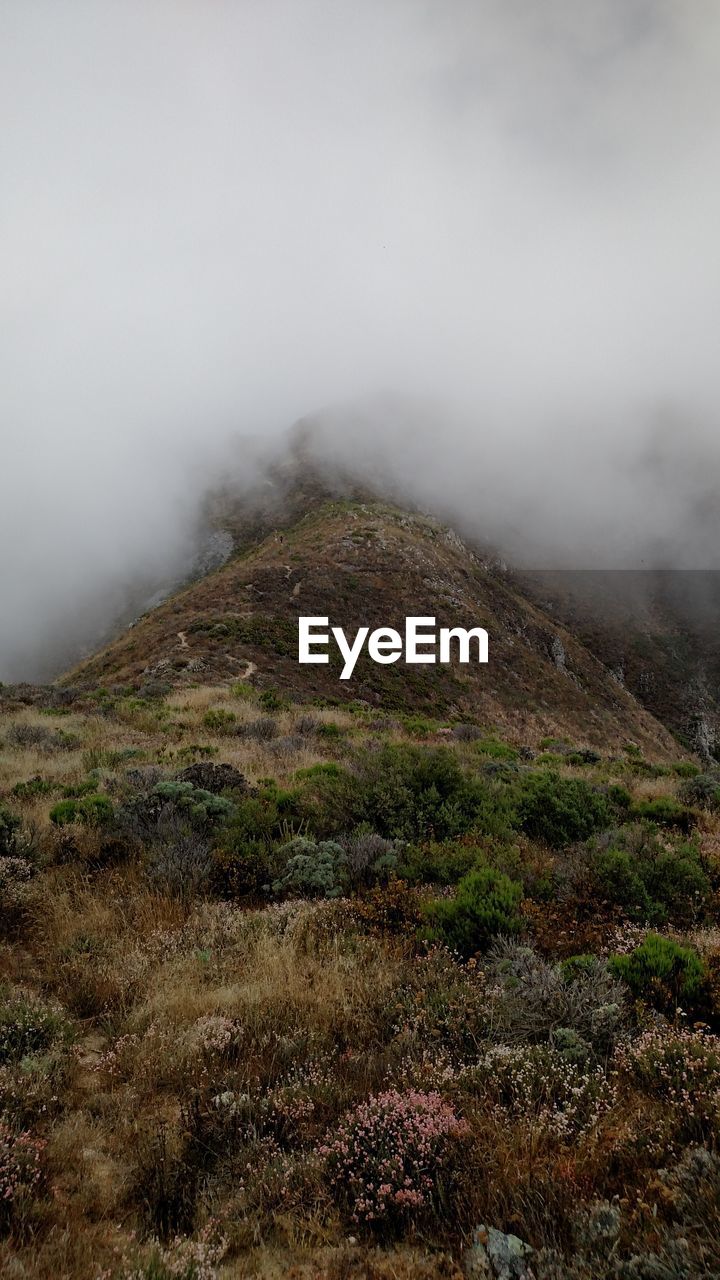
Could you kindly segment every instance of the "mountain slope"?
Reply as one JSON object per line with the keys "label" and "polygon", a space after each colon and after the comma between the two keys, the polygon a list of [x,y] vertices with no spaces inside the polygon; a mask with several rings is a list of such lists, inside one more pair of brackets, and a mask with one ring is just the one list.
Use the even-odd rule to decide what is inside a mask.
{"label": "mountain slope", "polygon": [[720,654],[717,643],[717,629],[720,616],[720,574],[716,571],[665,570],[625,571],[596,571],[523,574],[520,580],[536,602],[576,635],[592,652],[602,654],[603,661],[650,712],[675,733],[682,742],[709,760],[717,756],[720,743]]}
{"label": "mountain slope", "polygon": [[[362,700],[386,709],[471,718],[527,740],[564,734],[574,742],[619,747],[630,739],[658,757],[678,749],[667,732],[579,641],[538,606],[518,583],[472,552],[457,536],[431,519],[375,502],[324,502],[283,532],[277,531],[143,617],[112,644],[74,670],[65,681],[84,688],[223,682],[244,678],[301,699]],[[350,681],[340,681],[338,661],[326,666],[300,665],[297,660],[297,616],[325,615],[351,635],[359,625],[403,627],[406,615],[435,615],[438,626],[486,626],[490,637],[490,664],[443,667],[378,666],[363,654]]]}

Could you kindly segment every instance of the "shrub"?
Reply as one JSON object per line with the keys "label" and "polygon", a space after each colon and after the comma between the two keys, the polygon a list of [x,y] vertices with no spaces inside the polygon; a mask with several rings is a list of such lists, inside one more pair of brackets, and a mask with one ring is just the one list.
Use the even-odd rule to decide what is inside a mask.
{"label": "shrub", "polygon": [[[59,784],[45,779],[38,775],[24,782],[17,782],[12,789],[12,795],[19,800],[29,800],[54,794],[60,789]],[[0,815],[0,827],[3,822]],[[0,848],[1,846],[1,835],[0,837]]]}
{"label": "shrub", "polygon": [[483,856],[483,852],[477,845],[453,841],[441,842],[430,841],[422,844],[412,844],[404,848],[399,859],[398,874],[412,884],[430,884],[446,886],[455,884],[472,870]]}
{"label": "shrub", "polygon": [[20,820],[4,806],[0,804],[0,857],[12,856],[15,851],[17,839],[20,827]]}
{"label": "shrub", "polygon": [[209,761],[200,761],[186,767],[176,775],[175,781],[189,783],[195,788],[214,795],[220,795],[226,790],[243,793],[247,792],[248,784],[244,775],[233,766],[227,763],[217,763]]}
{"label": "shrub", "polygon": [[267,711],[279,711],[287,707],[288,703],[275,689],[270,688],[261,693],[258,700],[263,709]]}
{"label": "shrub", "polygon": [[653,1027],[619,1049],[615,1061],[616,1070],[633,1087],[640,1088],[675,1113],[667,1119],[688,1137],[692,1136],[707,1139],[709,1126],[716,1127],[720,1116],[720,1038],[701,1031]]}
{"label": "shrub", "polygon": [[124,1260],[122,1269],[117,1275],[117,1280],[219,1280],[219,1267],[226,1250],[225,1240],[215,1240],[209,1232],[205,1231],[195,1240],[179,1237],[166,1246],[153,1244],[147,1253]]}
{"label": "shrub", "polygon": [[234,712],[221,708],[211,708],[204,714],[202,722],[204,727],[214,732],[223,733],[227,733],[232,731],[235,725],[236,717]]}
{"label": "shrub", "polygon": [[43,1155],[46,1144],[43,1140],[33,1137],[28,1131],[16,1132],[0,1118],[0,1235],[5,1235],[12,1230],[22,1229],[25,1213],[42,1189],[44,1181],[44,1168]]}
{"label": "shrub", "polygon": [[281,848],[278,856],[284,865],[283,873],[273,882],[273,892],[304,897],[341,897],[347,878],[347,867],[345,851],[339,844],[331,841],[318,842],[300,837],[291,841]]}
{"label": "shrub", "polygon": [[617,833],[612,839],[618,846],[603,847],[602,842],[593,854],[592,870],[600,893],[606,901],[620,905],[632,919],[661,923],[671,915],[681,920],[693,918],[697,910],[708,898],[710,886],[700,861],[699,851],[692,843],[684,842],[670,848],[651,833],[637,827]]}
{"label": "shrub", "polygon": [[607,965],[594,956],[578,956],[558,965],[551,964],[531,949],[510,941],[499,940],[493,946],[488,957],[489,970],[499,989],[494,1005],[493,1025],[496,1036],[507,1041],[527,1041],[552,1044],[561,1054],[579,1062],[587,1061],[593,1054],[603,1058],[618,1039],[626,1023],[625,988],[609,971]]}
{"label": "shrub", "polygon": [[613,1089],[603,1070],[573,1061],[572,1055],[550,1046],[518,1046],[498,1045],[489,1049],[480,1061],[466,1072],[466,1080],[492,1104],[494,1109],[529,1124],[535,1129],[546,1130],[561,1138],[572,1139],[594,1127],[613,1102]]}
{"label": "shrub", "polygon": [[452,1141],[464,1135],[465,1127],[451,1106],[436,1092],[390,1090],[367,1100],[345,1116],[320,1149],[334,1192],[349,1210],[353,1221],[383,1227],[395,1225],[432,1206],[441,1172],[448,1161]]}
{"label": "shrub", "polygon": [[403,880],[391,878],[387,885],[377,886],[353,903],[353,916],[362,922],[364,929],[371,933],[405,935],[415,930],[419,926],[421,919],[416,893]]}
{"label": "shrub", "polygon": [[255,700],[256,692],[253,686],[246,680],[242,680],[233,684],[230,689],[231,696],[243,702],[251,702]]}
{"label": "shrub", "polygon": [[80,800],[70,798],[59,801],[50,811],[50,819],[56,826],[65,826],[77,821],[86,826],[97,827],[107,824],[113,820],[114,814],[114,807],[110,797],[97,793],[83,796]]}
{"label": "shrub", "polygon": [[463,742],[473,742],[483,737],[482,731],[478,726],[468,723],[461,723],[454,726],[452,730],[452,736],[455,740]]}
{"label": "shrub", "polygon": [[576,841],[587,839],[593,832],[610,826],[613,815],[608,799],[583,780],[575,778],[561,778],[556,772],[532,774],[523,785],[519,801],[518,812],[521,827],[531,838],[544,841],[552,847],[559,848]]}
{"label": "shrub", "polygon": [[472,871],[458,883],[456,897],[451,900],[438,900],[427,905],[423,913],[430,924],[429,937],[444,942],[451,949],[466,957],[486,948],[493,937],[499,934],[513,934],[520,930],[522,922],[517,912],[522,896],[521,885],[488,866]]}
{"label": "shrub", "polygon": [[269,889],[272,877],[270,866],[271,851],[268,845],[258,841],[250,841],[234,848],[223,847],[215,850],[212,855],[211,883],[214,890],[224,897],[233,898],[256,896]]}
{"label": "shrub", "polygon": [[720,809],[720,778],[712,775],[699,773],[694,776],[685,779],[681,785],[678,792],[679,799],[685,804],[698,806],[702,808],[714,810]]}
{"label": "shrub", "polygon": [[212,826],[230,819],[235,813],[235,806],[232,801],[195,786],[190,782],[167,781],[156,784],[151,793],[150,799],[158,802],[158,812],[166,805],[173,808],[198,826]]}
{"label": "shrub", "polygon": [[66,1039],[69,1034],[69,1026],[60,1007],[46,1002],[29,992],[18,992],[13,995],[0,994],[0,1064],[15,1062],[29,1055],[44,1052],[57,1042]]}
{"label": "shrub", "polygon": [[0,935],[9,936],[19,929],[25,921],[33,896],[31,881],[36,869],[26,858],[6,856],[0,859]]}
{"label": "shrub", "polygon": [[261,717],[250,723],[239,726],[237,730],[238,736],[246,739],[258,741],[270,741],[276,739],[279,733],[277,722],[271,717]]}
{"label": "shrub", "polygon": [[609,962],[611,971],[628,985],[634,996],[664,1011],[673,1012],[680,1005],[689,1010],[697,1007],[702,1003],[707,975],[705,967],[700,957],[694,949],[682,946],[670,939],[651,933],[641,945],[629,954],[613,956]]}
{"label": "shrub", "polygon": [[397,872],[398,858],[394,842],[385,839],[371,830],[360,828],[355,833],[341,837],[338,842],[344,851],[347,877],[352,887],[370,886],[374,884],[387,882]]}
{"label": "shrub", "polygon": [[209,888],[213,880],[215,868],[211,845],[204,833],[178,815],[167,818],[162,827],[162,836],[153,841],[147,864],[147,873],[150,880],[169,895],[185,901]]}
{"label": "shrub", "polygon": [[65,826],[77,820],[77,803],[75,800],[67,799],[61,801],[54,805],[50,811],[50,821],[57,826]]}
{"label": "shrub", "polygon": [[692,811],[669,796],[661,796],[654,799],[636,802],[631,806],[630,815],[638,820],[647,822],[660,826],[675,826],[685,832],[689,831],[694,824],[695,816]]}
{"label": "shrub", "polygon": [[517,759],[519,754],[517,750],[508,744],[493,736],[489,736],[477,741],[475,749],[481,754],[496,760],[502,760],[513,761]]}
{"label": "shrub", "polygon": [[507,836],[513,829],[512,798],[507,787],[482,778],[468,776],[453,753],[446,748],[429,748],[403,744],[366,752],[359,757],[356,773],[346,795],[350,810],[343,825],[347,827],[366,822],[380,834],[392,839],[414,840],[428,838],[445,839],[473,829],[488,835]]}

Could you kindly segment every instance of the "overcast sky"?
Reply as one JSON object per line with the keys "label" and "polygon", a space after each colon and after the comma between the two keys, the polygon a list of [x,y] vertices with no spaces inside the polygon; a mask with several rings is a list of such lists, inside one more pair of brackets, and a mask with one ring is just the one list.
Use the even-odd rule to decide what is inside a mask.
{"label": "overcast sky", "polygon": [[536,562],[720,564],[717,493],[720,457],[720,5],[710,0],[0,0],[0,586],[0,678],[31,673],[35,654],[138,571],[169,575],[187,552],[195,496],[222,460],[230,436],[277,437],[298,418],[321,409],[326,448],[350,458],[368,454],[408,480],[422,500],[458,510],[519,557]]}

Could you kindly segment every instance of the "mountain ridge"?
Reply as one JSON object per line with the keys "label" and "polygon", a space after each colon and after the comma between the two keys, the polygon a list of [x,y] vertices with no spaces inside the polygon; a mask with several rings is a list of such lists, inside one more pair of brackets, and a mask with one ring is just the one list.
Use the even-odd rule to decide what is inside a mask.
{"label": "mountain ridge", "polygon": [[[483,557],[432,517],[382,503],[345,499],[314,504],[295,523],[271,533],[159,605],[102,650],[69,673],[63,681],[85,689],[111,685],[151,690],[153,686],[232,682],[245,678],[297,700],[350,701],[359,699],[387,710],[478,720],[525,739],[561,735],[583,743],[621,746],[628,738],[657,756],[678,750],[670,735],[567,628],[544,612],[491,557]],[[486,626],[491,641],[488,667],[409,668],[402,663],[384,668],[361,656],[353,680],[339,681],[337,665],[301,667],[297,661],[297,619],[299,615],[327,616],[351,633],[358,625],[402,627],[406,615],[436,616],[438,626]]]}

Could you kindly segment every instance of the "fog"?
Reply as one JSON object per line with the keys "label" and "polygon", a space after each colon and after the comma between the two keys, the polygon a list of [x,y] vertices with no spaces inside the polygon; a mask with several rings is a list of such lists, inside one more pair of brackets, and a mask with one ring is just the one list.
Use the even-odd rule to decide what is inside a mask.
{"label": "fog", "polygon": [[244,490],[256,475],[258,450],[283,449],[284,432],[311,414],[323,454],[385,477],[524,565],[714,567],[720,565],[718,322],[720,318],[720,7],[708,0],[170,0],[0,0],[0,679],[38,678],[125,616],[133,601],[181,578],[193,556],[201,494],[221,476]]}

